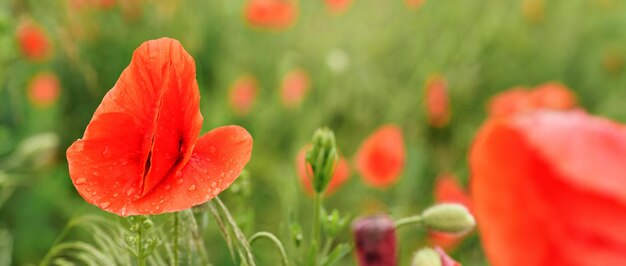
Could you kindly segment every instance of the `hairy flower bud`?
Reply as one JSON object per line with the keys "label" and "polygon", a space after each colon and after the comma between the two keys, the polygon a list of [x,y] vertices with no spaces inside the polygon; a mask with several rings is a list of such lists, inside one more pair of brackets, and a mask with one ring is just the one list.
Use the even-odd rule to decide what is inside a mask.
{"label": "hairy flower bud", "polygon": [[446,203],[444,204],[438,204],[423,211],[422,216],[422,222],[424,226],[430,230],[451,233],[464,233],[472,229],[475,225],[475,220],[466,207],[460,204],[450,203]]}
{"label": "hairy flower bud", "polygon": [[326,189],[333,175],[335,166],[338,161],[338,156],[334,133],[329,128],[321,128],[316,131],[312,140],[312,146],[308,151],[306,155],[306,161],[311,167],[313,175],[312,180],[313,189],[314,189],[316,193],[323,193]]}

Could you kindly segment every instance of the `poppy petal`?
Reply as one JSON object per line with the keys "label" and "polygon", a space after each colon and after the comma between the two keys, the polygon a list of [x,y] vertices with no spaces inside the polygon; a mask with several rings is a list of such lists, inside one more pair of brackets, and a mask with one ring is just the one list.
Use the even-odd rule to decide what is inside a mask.
{"label": "poppy petal", "polygon": [[244,128],[237,126],[224,126],[212,130],[198,139],[192,154],[188,162],[180,171],[176,171],[166,178],[149,194],[132,203],[127,214],[146,214],[178,211],[208,201],[230,186],[239,175],[243,168],[250,159],[252,150],[252,137]]}
{"label": "poppy petal", "polygon": [[472,201],[486,252],[493,266],[504,265],[618,265],[626,261],[626,200],[626,164],[622,163],[626,155],[626,128],[601,118],[595,118],[578,111],[562,112],[536,111],[509,117],[505,119],[492,119],[485,124],[478,134],[470,155]]}
{"label": "poppy petal", "polygon": [[397,126],[393,125],[385,125],[380,128],[365,140],[356,155],[355,159],[356,167],[362,176],[364,181],[371,186],[381,188],[387,188],[397,181],[404,168],[405,158],[405,153],[404,142],[401,129]]}

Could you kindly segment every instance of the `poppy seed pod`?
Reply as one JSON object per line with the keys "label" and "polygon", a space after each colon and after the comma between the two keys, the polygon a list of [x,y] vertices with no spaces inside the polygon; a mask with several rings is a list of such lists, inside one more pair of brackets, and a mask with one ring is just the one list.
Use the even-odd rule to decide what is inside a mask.
{"label": "poppy seed pod", "polygon": [[388,215],[376,215],[374,216],[362,217],[355,220],[352,225],[352,230],[355,243],[357,263],[361,266],[394,266],[397,264],[396,249],[396,244],[395,223]]}
{"label": "poppy seed pod", "polygon": [[472,229],[475,225],[475,220],[466,207],[460,204],[452,203],[445,203],[433,206],[423,211],[421,215],[422,217],[422,224],[430,230],[441,232],[454,233],[464,233]]}
{"label": "poppy seed pod", "polygon": [[314,191],[318,193],[323,193],[326,189],[330,181],[333,176],[335,167],[339,159],[336,146],[335,137],[333,131],[327,128],[322,128],[315,131],[312,141],[312,145],[306,155],[306,161],[311,167],[313,176],[312,183]]}

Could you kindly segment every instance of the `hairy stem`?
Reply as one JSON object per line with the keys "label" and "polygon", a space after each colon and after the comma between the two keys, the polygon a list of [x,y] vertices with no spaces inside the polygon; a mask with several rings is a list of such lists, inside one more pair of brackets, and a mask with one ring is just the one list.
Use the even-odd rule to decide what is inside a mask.
{"label": "hairy stem", "polygon": [[252,236],[251,236],[249,240],[249,244],[252,245],[254,241],[260,238],[266,238],[273,242],[276,247],[278,248],[281,255],[282,260],[282,264],[286,266],[288,265],[288,258],[286,252],[282,243],[274,234],[267,232],[262,231],[256,233]]}
{"label": "hairy stem", "polygon": [[213,199],[216,201],[222,212],[222,214],[225,218],[226,222],[230,225],[231,230],[235,233],[235,238],[239,241],[240,250],[243,254],[243,260],[247,265],[254,266],[256,265],[247,239],[238,226],[227,207],[224,204],[219,198],[218,196]]}
{"label": "hairy stem", "polygon": [[407,225],[416,224],[418,224],[422,222],[422,217],[419,215],[415,216],[406,217],[401,219],[400,219],[395,222],[395,228],[397,229]]}
{"label": "hairy stem", "polygon": [[178,253],[179,248],[178,244],[179,240],[179,217],[178,212],[174,212],[176,213],[173,213],[174,218],[174,222],[173,243],[173,261],[172,265],[178,266],[179,264],[179,251]]}

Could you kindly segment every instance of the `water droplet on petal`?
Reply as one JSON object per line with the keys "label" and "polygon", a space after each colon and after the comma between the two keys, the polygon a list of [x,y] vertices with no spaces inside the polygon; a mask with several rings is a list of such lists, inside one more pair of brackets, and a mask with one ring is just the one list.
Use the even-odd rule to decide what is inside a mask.
{"label": "water droplet on petal", "polygon": [[177,172],[176,170],[176,174],[175,172],[176,177],[181,177],[182,176],[182,172],[183,171],[179,170]]}
{"label": "water droplet on petal", "polygon": [[165,190],[170,190],[171,189],[171,185],[166,185]]}
{"label": "water droplet on petal", "polygon": [[220,189],[218,188],[216,188],[212,190],[213,197],[214,196],[216,196],[220,191]]}
{"label": "water droplet on petal", "polygon": [[195,185],[191,185],[189,188],[189,191],[192,191],[196,189],[196,186]]}
{"label": "water droplet on petal", "polygon": [[210,153],[215,153],[216,152],[216,148],[213,146],[212,145],[209,149]]}
{"label": "water droplet on petal", "polygon": [[106,158],[108,158],[110,154],[109,152],[109,148],[107,145],[107,148],[106,146],[102,152],[102,155]]}
{"label": "water droplet on petal", "polygon": [[224,178],[225,174],[225,172],[221,172],[220,177]]}
{"label": "water droplet on petal", "polygon": [[155,209],[157,211],[161,210],[160,209],[160,206],[156,206]]}
{"label": "water droplet on petal", "polygon": [[125,160],[121,162],[121,165],[124,166],[128,164],[129,163]]}
{"label": "water droplet on petal", "polygon": [[75,184],[78,185],[82,184],[86,182],[86,178],[79,178],[75,180]]}
{"label": "water droplet on petal", "polygon": [[116,197],[118,197],[118,193],[114,193],[112,196],[115,198]]}
{"label": "water droplet on petal", "polygon": [[103,209],[109,208],[108,207],[112,204],[109,202],[105,202],[101,203],[100,207]]}
{"label": "water droplet on petal", "polygon": [[211,181],[211,187],[214,188],[215,188],[217,184],[216,183],[214,180],[212,183]]}
{"label": "water droplet on petal", "polygon": [[94,191],[90,194],[93,196],[97,195],[98,192],[96,191]]}
{"label": "water droplet on petal", "polygon": [[100,174],[96,171],[94,171],[92,173],[94,176],[98,176]]}
{"label": "water droplet on petal", "polygon": [[182,184],[183,183],[183,179],[181,178],[177,180],[178,185],[179,184]]}
{"label": "water droplet on petal", "polygon": [[133,188],[129,188],[131,189],[128,189],[126,193],[127,195],[128,196],[132,195],[135,191],[135,189]]}

